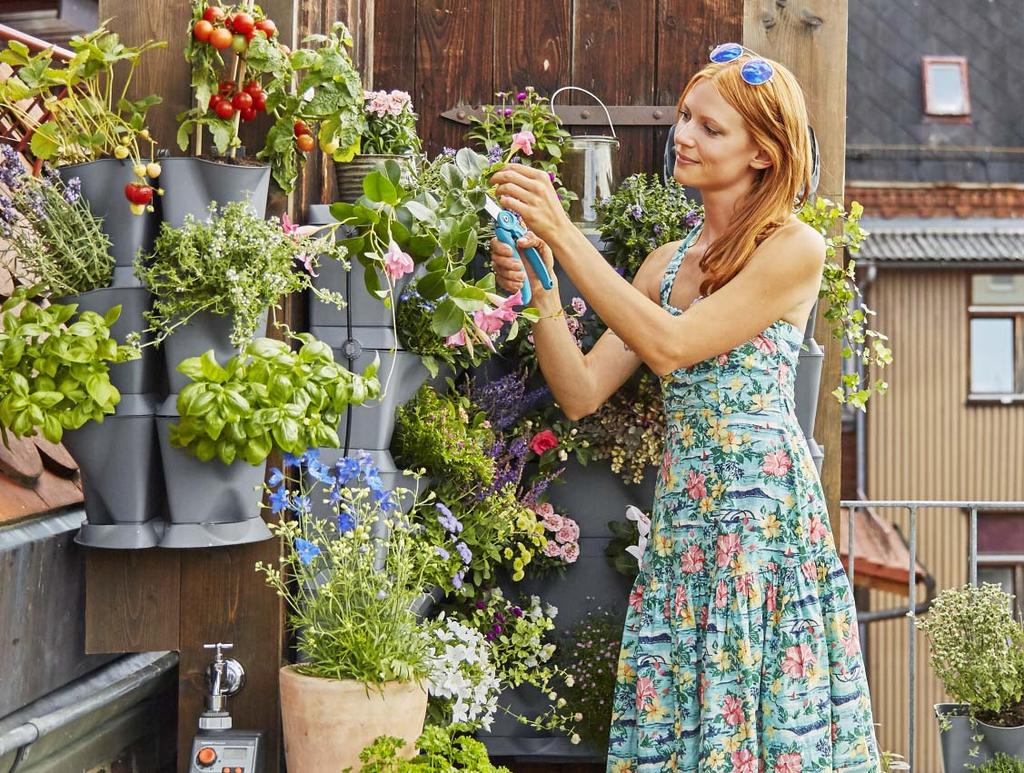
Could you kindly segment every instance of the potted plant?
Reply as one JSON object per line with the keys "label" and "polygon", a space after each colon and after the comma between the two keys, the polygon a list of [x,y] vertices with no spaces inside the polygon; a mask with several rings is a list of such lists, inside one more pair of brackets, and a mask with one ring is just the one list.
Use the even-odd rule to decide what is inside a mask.
{"label": "potted plant", "polygon": [[[429,638],[412,608],[427,586],[425,578],[437,554],[423,549],[409,517],[395,502],[413,495],[412,513],[421,506],[418,495],[403,489],[387,490],[368,457],[346,457],[331,466],[315,463],[315,475],[303,475],[297,467],[317,462],[315,455],[287,459],[285,470],[275,470],[267,484],[271,503],[287,516],[270,527],[285,543],[280,566],[257,564],[257,568],[288,605],[288,627],[295,633],[300,662],[281,668],[280,683],[285,752],[289,769],[312,773],[334,773],[350,765],[359,768],[359,753],[380,735],[394,735],[411,744],[421,733],[427,708],[426,682],[431,652]],[[330,500],[334,517],[327,519],[310,517],[309,501],[314,497]],[[299,486],[294,494],[287,485]]]}
{"label": "potted plant", "polygon": [[[264,215],[270,174],[286,193],[292,190],[303,160],[319,141],[322,150],[338,159],[352,156],[364,127],[361,81],[347,50],[353,43],[346,26],[336,22],[329,35],[311,35],[302,42],[314,45],[291,51],[278,40],[277,25],[250,1],[223,6],[198,0],[192,4],[191,35],[184,55],[191,65],[194,107],[179,116],[178,147],[187,150],[193,138],[196,157],[203,155],[204,129],[209,132],[215,158],[172,159],[167,168],[164,219],[176,226],[188,215],[203,216],[210,201],[249,201],[260,216]],[[254,120],[263,112],[273,121],[256,156],[257,162],[237,156],[242,145],[240,125]]]}
{"label": "potted plant", "polygon": [[335,158],[336,164],[335,169],[338,201],[355,203],[363,193],[362,182],[365,176],[381,163],[389,159],[399,164],[407,180],[415,160],[421,149],[421,143],[416,131],[417,116],[414,112],[410,95],[403,91],[364,91],[365,130],[358,142],[356,154],[350,158]]}
{"label": "potted plant", "polygon": [[274,448],[295,455],[311,447],[338,447],[339,440],[336,429],[340,414],[349,403],[358,404],[379,393],[375,363],[358,376],[336,364],[329,348],[309,334],[296,334],[299,349],[294,353],[286,342],[257,337],[221,366],[212,350],[181,362],[177,369],[191,381],[177,396],[173,410],[167,404],[158,412],[157,421],[163,467],[167,486],[170,523],[160,543],[164,547],[198,547],[258,540],[270,536],[250,497],[263,479],[265,459]]}
{"label": "potted plant", "polygon": [[917,620],[915,625],[927,635],[930,647],[930,664],[954,703],[935,704],[935,708],[946,773],[971,769],[1001,752],[1018,759],[1024,758],[1024,628],[1013,616],[1013,597],[998,585],[984,583],[977,587],[968,585],[942,591],[933,602],[926,617]]}
{"label": "potted plant", "polygon": [[[153,40],[135,48],[123,45],[116,34],[103,28],[72,38],[69,44],[75,55],[64,67],[53,67],[50,48],[30,56],[27,46],[13,40],[0,54],[0,60],[19,70],[0,85],[0,99],[31,131],[30,150],[35,157],[56,165],[65,181],[78,177],[82,193],[108,236],[117,266],[129,266],[138,250],[148,248],[155,231],[155,219],[145,213],[152,213],[154,193],[158,192],[155,181],[162,171],[153,158],[155,144],[144,124],[148,109],[162,100],[154,95],[133,102],[125,98],[134,72],[144,52],[167,45]],[[38,99],[44,107],[41,113],[28,108]]]}
{"label": "potted plant", "polygon": [[[310,287],[310,274],[315,272],[320,255],[341,261],[344,251],[332,240],[299,236],[290,224],[261,218],[244,202],[233,202],[219,209],[212,209],[211,220],[204,222],[188,215],[180,228],[163,223],[151,254],[136,261],[135,273],[154,296],[152,310],[146,315],[155,332],[154,343],[164,342],[171,392],[177,395],[185,385],[184,374],[175,369],[179,362],[212,348],[218,360],[226,360],[248,341],[266,332],[267,312],[284,296]],[[345,304],[339,294],[313,288],[320,297],[341,306]]]}

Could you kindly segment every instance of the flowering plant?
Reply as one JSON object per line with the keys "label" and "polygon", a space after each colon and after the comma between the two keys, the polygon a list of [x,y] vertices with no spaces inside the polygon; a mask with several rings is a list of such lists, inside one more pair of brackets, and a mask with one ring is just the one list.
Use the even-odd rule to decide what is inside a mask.
{"label": "flowering plant", "polygon": [[[368,455],[344,457],[331,466],[323,463],[312,449],[301,456],[285,455],[283,469],[272,469],[266,485],[272,509],[288,516],[268,526],[283,540],[284,548],[279,567],[258,562],[255,568],[287,603],[289,624],[306,659],[294,668],[309,676],[360,681],[371,688],[392,681],[413,681],[428,677],[432,649],[412,608],[427,588],[426,578],[435,555],[424,549],[401,505],[411,499],[410,512],[425,504],[416,491],[386,488]],[[323,499],[333,516],[321,519],[312,516],[313,496]]]}
{"label": "flowering plant", "polygon": [[411,154],[419,152],[421,144],[416,131],[417,116],[413,111],[411,97],[407,92],[396,90],[389,91],[364,91],[367,128],[361,139],[359,153],[364,154]]}
{"label": "flowering plant", "polygon": [[515,715],[519,721],[540,730],[559,730],[570,736],[573,743],[579,743],[573,723],[582,718],[577,712],[565,711],[566,702],[555,689],[557,684],[572,686],[575,679],[552,661],[557,648],[554,643],[546,640],[548,632],[552,631],[557,610],[550,605],[544,605],[538,596],[530,596],[528,604],[521,606],[508,599],[499,587],[485,593],[476,601],[466,617],[467,624],[484,634],[491,647],[491,659],[502,686],[508,690],[529,684],[542,692],[552,704],[542,715],[531,718]]}
{"label": "flowering plant", "polygon": [[105,415],[113,414],[121,395],[110,381],[108,365],[139,357],[137,347],[119,345],[110,335],[110,328],[120,315],[121,307],[116,305],[103,316],[91,311],[82,311],[72,323],[78,305],[53,304],[44,306],[38,299],[41,286],[18,287],[0,307],[0,429],[4,445],[9,443],[6,430],[10,429],[16,437],[33,436],[38,429],[50,442],[59,443],[65,429],[77,429],[90,420],[101,421]]}
{"label": "flowering plant", "polygon": [[299,236],[288,220],[260,219],[245,202],[233,202],[218,210],[212,203],[210,221],[204,222],[188,215],[180,229],[163,222],[151,255],[136,259],[135,273],[154,295],[153,309],[146,316],[157,332],[155,342],[160,342],[178,326],[185,323],[195,314],[203,310],[232,319],[231,343],[240,347],[252,338],[268,307],[274,307],[283,296],[309,288],[322,300],[344,307],[344,299],[336,292],[312,287],[309,275],[315,271],[321,256],[344,262],[345,250],[326,237]]}
{"label": "flowering plant", "polygon": [[[139,214],[150,204],[154,190],[149,178],[156,178],[161,170],[153,159],[155,142],[144,125],[148,108],[161,102],[160,97],[152,95],[133,102],[126,98],[134,71],[145,52],[167,46],[165,42],[149,41],[138,47],[124,46],[118,36],[101,26],[97,30],[72,38],[69,44],[75,55],[65,66],[52,67],[53,49],[46,48],[33,55],[23,43],[11,40],[0,54],[0,61],[16,69],[16,73],[0,82],[0,100],[31,133],[30,149],[34,157],[60,165],[86,162],[107,156],[131,161],[138,182],[131,184],[125,189],[134,213]],[[146,201],[136,202],[128,192],[132,185]],[[31,107],[38,98],[44,107],[41,112]],[[139,145],[146,147],[145,155]]]}
{"label": "flowering plant", "polygon": [[532,509],[547,533],[542,555],[537,563],[542,568],[562,569],[578,560],[580,552],[580,531],[579,524],[569,516],[557,513],[549,502],[535,504]]}
{"label": "flowering plant", "polygon": [[[394,737],[380,736],[361,752],[362,773],[457,773],[462,770],[474,773],[510,773],[506,767],[496,767],[491,764],[484,744],[465,733],[472,728],[457,724],[446,726],[428,725],[416,743],[416,749],[421,753],[409,760],[398,757],[406,742]],[[352,769],[347,767],[345,773],[350,773]]]}
{"label": "flowering plant", "polygon": [[599,607],[589,612],[564,634],[557,660],[566,674],[572,677],[572,684],[564,691],[568,707],[585,718],[579,728],[582,738],[598,749],[607,749],[611,714],[611,698],[616,680],[623,624],[620,614]]}
{"label": "flowering plant", "polygon": [[76,176],[65,185],[48,167],[41,177],[29,176],[18,153],[10,145],[0,145],[0,183],[7,192],[0,191],[0,255],[6,264],[12,257],[16,269],[44,286],[48,295],[59,296],[76,294],[108,286],[113,274],[114,260],[109,251],[110,241],[101,228],[101,222],[93,216],[87,203],[81,196],[81,181]]}
{"label": "flowering plant", "polygon": [[184,448],[204,462],[217,457],[225,464],[232,464],[237,457],[250,464],[261,464],[274,448],[296,455],[310,447],[340,447],[337,429],[345,408],[377,397],[381,388],[376,375],[377,359],[359,377],[335,362],[331,347],[305,332],[294,336],[301,345],[294,353],[286,342],[257,337],[222,367],[217,362],[212,350],[179,363],[178,369],[192,380],[176,398],[180,421],[170,426],[170,445]]}
{"label": "flowering plant", "polygon": [[595,208],[600,220],[598,228],[603,243],[602,252],[609,263],[630,281],[649,253],[658,246],[680,239],[703,219],[703,208],[686,196],[685,188],[673,180],[663,183],[654,175],[639,173],[626,178],[612,195],[597,203]]}
{"label": "flowering plant", "polygon": [[430,651],[428,682],[428,693],[431,699],[429,710],[431,718],[442,726],[461,724],[490,731],[500,686],[490,660],[488,643],[480,632],[442,614],[430,625]]}

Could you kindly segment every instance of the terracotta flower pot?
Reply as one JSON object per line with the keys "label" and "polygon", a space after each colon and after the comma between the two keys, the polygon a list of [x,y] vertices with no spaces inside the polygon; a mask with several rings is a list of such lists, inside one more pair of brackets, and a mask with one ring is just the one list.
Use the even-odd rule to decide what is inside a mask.
{"label": "terracotta flower pot", "polygon": [[427,694],[423,687],[415,683],[390,682],[384,685],[382,691],[367,687],[360,682],[312,677],[298,673],[291,665],[280,669],[280,695],[287,769],[303,773],[337,773],[351,766],[354,771],[361,771],[360,752],[382,734],[405,740],[404,758],[413,757],[415,741],[422,732],[427,706]]}

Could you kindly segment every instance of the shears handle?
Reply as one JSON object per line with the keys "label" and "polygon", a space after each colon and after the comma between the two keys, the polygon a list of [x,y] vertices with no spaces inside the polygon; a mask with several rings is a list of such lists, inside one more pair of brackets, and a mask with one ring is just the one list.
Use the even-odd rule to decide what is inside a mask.
{"label": "shears handle", "polygon": [[[524,230],[513,221],[511,214],[506,211],[500,214],[496,231],[496,237],[501,241],[509,245],[522,263],[523,255],[516,243],[517,239],[525,234]],[[546,291],[553,287],[553,281],[541,256],[536,248],[532,247],[523,248],[526,259]],[[528,280],[522,290],[522,298],[524,306],[531,301],[532,293]]]}
{"label": "shears handle", "polygon": [[[512,248],[513,252],[519,259],[522,263],[522,257],[516,244],[516,239],[510,231],[503,228],[497,228],[495,232],[496,238]],[[527,278],[520,291],[523,305],[528,305],[532,297],[532,292],[529,278]],[[530,250],[537,251],[531,247]]]}

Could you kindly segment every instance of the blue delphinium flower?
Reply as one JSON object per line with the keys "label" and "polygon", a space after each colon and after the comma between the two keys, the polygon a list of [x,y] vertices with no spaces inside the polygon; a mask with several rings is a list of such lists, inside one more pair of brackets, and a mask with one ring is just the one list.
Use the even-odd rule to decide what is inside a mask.
{"label": "blue delphinium flower", "polygon": [[346,456],[336,462],[334,468],[334,474],[338,485],[342,486],[346,485],[354,478],[358,477],[360,472],[360,468],[358,460]]}
{"label": "blue delphinium flower", "polygon": [[317,556],[321,553],[320,548],[313,543],[300,537],[295,539],[295,549],[300,560],[303,564],[308,566],[313,560]]}
{"label": "blue delphinium flower", "polygon": [[272,467],[270,477],[267,482],[269,486],[274,487],[279,485],[284,482],[284,476],[280,468]]}
{"label": "blue delphinium flower", "polygon": [[318,481],[327,484],[332,483],[334,479],[328,466],[324,464],[318,459],[314,459],[309,462],[307,469],[310,475]]}
{"label": "blue delphinium flower", "polygon": [[299,459],[299,463],[304,466],[309,466],[320,461],[319,460],[320,451],[316,448],[309,448]]}
{"label": "blue delphinium flower", "polygon": [[286,469],[299,466],[301,462],[301,457],[285,452],[282,459],[282,466]]}
{"label": "blue delphinium flower", "polygon": [[343,508],[337,517],[337,527],[339,532],[344,534],[354,530],[356,523],[354,518],[349,511]]}
{"label": "blue delphinium flower", "polygon": [[294,496],[293,503],[293,508],[300,514],[308,514],[312,512],[312,504],[309,496],[305,495]]}
{"label": "blue delphinium flower", "polygon": [[283,485],[271,493],[269,500],[270,505],[273,513],[278,513],[289,507],[289,495],[287,490]]}

